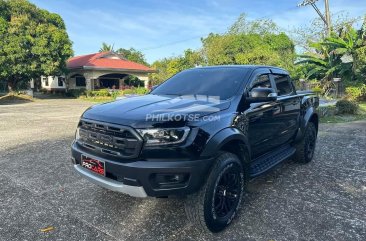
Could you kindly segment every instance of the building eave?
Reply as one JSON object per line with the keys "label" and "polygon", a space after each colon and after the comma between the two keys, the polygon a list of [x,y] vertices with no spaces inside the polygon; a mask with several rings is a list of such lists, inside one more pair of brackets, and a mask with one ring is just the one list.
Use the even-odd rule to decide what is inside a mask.
{"label": "building eave", "polygon": [[129,72],[138,73],[155,73],[158,71],[154,70],[147,70],[133,69],[115,68],[102,67],[90,66],[78,66],[76,67],[67,67],[68,70],[94,70],[111,71]]}

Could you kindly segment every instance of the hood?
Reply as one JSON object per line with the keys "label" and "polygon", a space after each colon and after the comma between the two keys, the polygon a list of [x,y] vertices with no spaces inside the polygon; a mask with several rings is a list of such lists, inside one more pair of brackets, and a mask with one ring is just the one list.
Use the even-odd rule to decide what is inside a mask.
{"label": "hood", "polygon": [[132,97],[93,106],[84,112],[83,118],[99,121],[123,125],[126,125],[139,128],[158,127],[183,126],[188,121],[190,117],[198,118],[207,115],[229,108],[231,102],[227,100],[210,99],[205,96],[191,96],[155,95],[149,94],[144,96]]}

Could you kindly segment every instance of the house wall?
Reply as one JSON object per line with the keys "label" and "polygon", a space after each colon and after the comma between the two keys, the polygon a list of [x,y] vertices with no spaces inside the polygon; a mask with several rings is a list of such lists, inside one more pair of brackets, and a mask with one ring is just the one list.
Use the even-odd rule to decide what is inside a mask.
{"label": "house wall", "polygon": [[[73,76],[77,74],[84,76],[86,80],[86,86],[84,87],[76,87],[75,84],[75,79],[68,77],[68,89],[84,88],[88,90],[94,90],[94,88],[99,86],[99,82],[98,78],[104,75],[111,74],[125,74],[132,75],[137,77],[144,82],[145,89],[149,87],[149,80],[148,73],[144,73],[132,71],[108,70],[99,69],[97,70],[79,70],[73,71],[68,74],[68,76]],[[119,82],[120,86],[123,84],[123,80],[121,78]]]}
{"label": "house wall", "polygon": [[[41,76],[41,88],[52,91],[50,90],[65,90],[66,88],[64,81],[62,81],[62,86],[59,85],[58,80],[59,76]],[[48,85],[46,85],[47,81],[48,79]]]}

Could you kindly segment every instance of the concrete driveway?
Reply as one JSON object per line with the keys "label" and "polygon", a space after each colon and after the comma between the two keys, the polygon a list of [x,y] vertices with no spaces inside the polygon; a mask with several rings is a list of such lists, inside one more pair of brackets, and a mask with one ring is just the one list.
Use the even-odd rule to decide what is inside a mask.
{"label": "concrete driveway", "polygon": [[[137,199],[102,189],[80,178],[73,170],[70,160],[70,146],[79,115],[91,104],[66,98],[0,107],[0,240],[169,240],[343,240],[366,240],[366,121],[343,124],[331,124],[321,125],[315,160],[306,166],[290,162],[281,165],[275,170],[251,182],[239,216],[229,228],[223,232],[215,235],[199,233],[187,223],[182,200],[173,199]],[[54,227],[50,232],[41,232],[45,227]]]}

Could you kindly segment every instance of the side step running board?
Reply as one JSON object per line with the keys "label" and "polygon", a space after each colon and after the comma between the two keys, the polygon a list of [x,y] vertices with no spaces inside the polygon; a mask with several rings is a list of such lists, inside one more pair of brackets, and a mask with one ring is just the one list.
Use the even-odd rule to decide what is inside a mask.
{"label": "side step running board", "polygon": [[250,177],[255,177],[267,171],[278,164],[285,160],[289,158],[295,153],[296,149],[293,147],[289,145],[287,145],[269,153],[263,155],[257,158],[251,163],[250,172]]}

